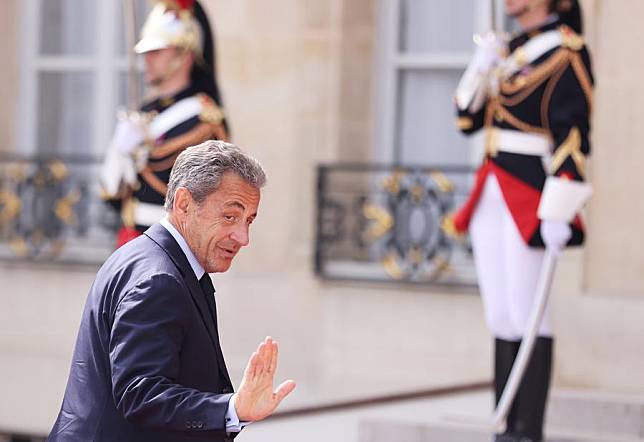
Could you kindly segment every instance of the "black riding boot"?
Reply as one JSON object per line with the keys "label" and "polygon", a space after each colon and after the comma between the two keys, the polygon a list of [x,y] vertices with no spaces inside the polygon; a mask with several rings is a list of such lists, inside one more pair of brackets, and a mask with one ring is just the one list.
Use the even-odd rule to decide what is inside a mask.
{"label": "black riding boot", "polygon": [[513,427],[511,429],[512,433],[516,435],[518,441],[525,442],[541,442],[543,438],[543,426],[551,374],[553,339],[549,337],[538,337],[535,343],[534,350],[519,388],[517,398],[515,399],[516,415]]}
{"label": "black riding boot", "polygon": [[[495,386],[495,404],[498,405],[509,376],[520,346],[520,341],[509,341],[497,338],[495,340],[494,380]],[[502,434],[498,434],[494,437],[496,442],[502,442],[514,440],[512,436],[516,411],[516,400],[508,414],[507,423],[507,430]]]}

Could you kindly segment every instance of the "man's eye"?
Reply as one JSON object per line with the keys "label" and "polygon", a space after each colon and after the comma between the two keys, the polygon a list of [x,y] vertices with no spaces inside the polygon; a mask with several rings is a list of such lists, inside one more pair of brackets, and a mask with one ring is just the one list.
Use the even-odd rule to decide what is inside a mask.
{"label": "man's eye", "polygon": [[225,220],[228,221],[235,221],[236,217],[233,215],[224,215]]}

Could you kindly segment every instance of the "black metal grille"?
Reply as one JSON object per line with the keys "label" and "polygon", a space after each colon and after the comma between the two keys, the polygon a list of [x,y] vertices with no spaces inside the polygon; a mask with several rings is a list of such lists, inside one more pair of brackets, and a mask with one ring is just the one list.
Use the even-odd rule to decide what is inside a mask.
{"label": "black metal grille", "polygon": [[5,156],[0,158],[0,259],[93,264],[102,263],[114,247],[115,230],[118,223],[117,214],[102,202],[97,177],[100,164],[97,159],[89,157],[41,157],[33,158]]}
{"label": "black metal grille", "polygon": [[470,246],[467,238],[456,239],[447,235],[441,225],[445,217],[465,200],[473,177],[472,169],[459,167],[403,167],[349,164],[319,166],[317,173],[317,218],[315,251],[315,270],[322,278],[335,279],[389,281],[465,286],[475,285],[475,276]]}

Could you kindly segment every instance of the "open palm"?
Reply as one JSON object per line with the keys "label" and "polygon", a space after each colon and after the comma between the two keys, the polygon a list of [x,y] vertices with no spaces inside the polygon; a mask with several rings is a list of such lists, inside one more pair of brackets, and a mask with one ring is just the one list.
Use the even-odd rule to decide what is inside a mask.
{"label": "open palm", "polygon": [[278,352],[277,342],[268,336],[258,347],[257,351],[253,353],[246,367],[241,384],[235,398],[235,408],[240,421],[257,421],[263,419],[272,414],[279,404],[288,394],[292,392],[296,385],[293,380],[288,380],[282,383],[277,389],[273,390],[274,377],[277,368]]}

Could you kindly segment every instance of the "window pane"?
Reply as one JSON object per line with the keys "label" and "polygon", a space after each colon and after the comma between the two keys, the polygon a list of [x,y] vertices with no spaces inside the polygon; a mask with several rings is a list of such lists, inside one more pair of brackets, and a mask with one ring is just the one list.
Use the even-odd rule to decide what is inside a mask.
{"label": "window pane", "polygon": [[86,55],[91,54],[95,51],[96,7],[96,0],[41,0],[41,30],[40,53],[46,55]]}
{"label": "window pane", "polygon": [[[132,93],[129,89],[129,74],[125,72],[120,72],[116,75],[118,76],[117,81],[117,109],[123,109],[128,107],[128,102],[129,94]],[[143,73],[139,73],[138,78],[138,86],[140,95],[139,100],[143,100],[146,90]],[[139,102],[136,107],[139,107],[143,103]]]}
{"label": "window pane", "polygon": [[38,148],[40,152],[53,153],[65,153],[88,154],[92,152],[92,135],[94,104],[94,83],[92,74],[76,72],[70,73],[44,72],[39,74],[39,93],[37,129],[38,133]]}
{"label": "window pane", "polygon": [[[126,22],[124,18],[123,5],[124,1],[118,1],[116,25],[118,32],[116,33],[117,37],[117,54],[123,56],[126,54],[126,49],[133,49],[128,47],[127,36],[127,31],[125,27]],[[150,2],[146,0],[128,0],[134,2],[135,16],[135,28],[134,39],[137,43],[140,36],[140,32],[144,22],[150,9]]]}
{"label": "window pane", "polygon": [[455,111],[452,98],[458,82],[461,72],[452,70],[450,71],[407,71],[402,73],[399,85],[399,120],[397,138],[398,157],[403,164],[437,165],[467,165],[471,156],[467,140],[455,128]]}
{"label": "window pane", "polygon": [[427,52],[470,51],[473,45],[472,41],[475,0],[403,0],[402,4],[401,43],[401,52]]}

